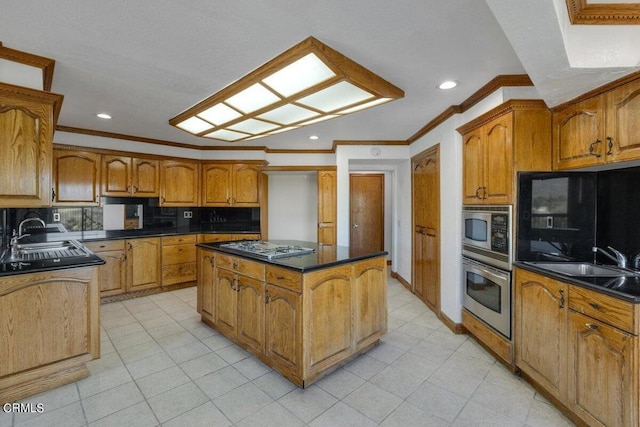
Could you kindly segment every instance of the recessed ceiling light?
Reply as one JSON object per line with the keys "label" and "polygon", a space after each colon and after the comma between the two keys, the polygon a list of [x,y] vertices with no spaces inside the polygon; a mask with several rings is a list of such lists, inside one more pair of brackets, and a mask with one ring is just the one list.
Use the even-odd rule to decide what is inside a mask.
{"label": "recessed ceiling light", "polygon": [[97,116],[98,117],[102,119],[109,119],[113,118],[108,114],[104,113],[98,113]]}
{"label": "recessed ceiling light", "polygon": [[312,135],[310,136],[309,137],[310,140],[316,140],[320,138],[316,135]]}
{"label": "recessed ceiling light", "polygon": [[458,84],[454,81],[444,81],[438,86],[440,90],[441,89],[445,90],[447,89],[451,89],[453,88]]}

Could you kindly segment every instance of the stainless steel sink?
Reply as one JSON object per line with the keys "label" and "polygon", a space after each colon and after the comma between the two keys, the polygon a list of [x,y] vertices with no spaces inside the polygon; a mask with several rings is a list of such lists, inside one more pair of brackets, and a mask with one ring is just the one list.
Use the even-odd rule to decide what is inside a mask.
{"label": "stainless steel sink", "polygon": [[63,258],[78,257],[87,257],[92,254],[78,242],[74,240],[64,240],[60,241],[37,243],[31,243],[19,244],[17,247],[17,253],[15,257],[10,257],[10,251],[7,251],[2,260],[4,262],[24,262]]}
{"label": "stainless steel sink", "polygon": [[583,262],[526,262],[529,264],[539,268],[574,277],[619,277],[636,276],[638,273],[612,266],[606,266]]}

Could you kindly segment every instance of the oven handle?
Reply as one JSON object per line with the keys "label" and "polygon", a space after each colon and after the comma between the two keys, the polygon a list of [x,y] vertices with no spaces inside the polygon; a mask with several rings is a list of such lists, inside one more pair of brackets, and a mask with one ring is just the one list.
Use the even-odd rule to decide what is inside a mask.
{"label": "oven handle", "polygon": [[476,271],[483,270],[492,274],[504,280],[509,280],[510,276],[510,272],[500,269],[494,267],[471,259],[463,256],[462,261],[463,267],[465,264],[472,269],[475,269]]}

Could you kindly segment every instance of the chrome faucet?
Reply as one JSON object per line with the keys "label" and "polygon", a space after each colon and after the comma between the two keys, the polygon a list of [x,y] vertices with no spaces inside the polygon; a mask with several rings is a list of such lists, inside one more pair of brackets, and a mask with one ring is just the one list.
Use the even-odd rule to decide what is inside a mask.
{"label": "chrome faucet", "polygon": [[627,264],[628,262],[626,257],[624,254],[610,246],[606,247],[615,255],[612,255],[608,252],[601,248],[595,246],[591,248],[594,255],[594,263],[595,261],[596,253],[599,252],[612,260],[616,262],[617,266],[621,268],[627,268]]}
{"label": "chrome faucet", "polygon": [[35,221],[40,222],[43,228],[47,226],[46,225],[45,223],[42,219],[35,217],[31,217],[33,218],[27,218],[20,222],[18,229],[18,238],[19,238],[23,237],[23,233],[22,228],[24,224],[28,222]]}

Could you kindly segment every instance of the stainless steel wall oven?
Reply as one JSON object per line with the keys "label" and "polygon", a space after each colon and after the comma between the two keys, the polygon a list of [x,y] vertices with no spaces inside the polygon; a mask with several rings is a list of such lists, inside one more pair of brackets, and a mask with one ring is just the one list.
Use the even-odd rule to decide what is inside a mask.
{"label": "stainless steel wall oven", "polygon": [[511,339],[511,274],[513,255],[512,220],[512,205],[502,205],[500,206],[463,206],[463,215],[462,251],[463,257],[463,307],[485,323],[507,338]]}

